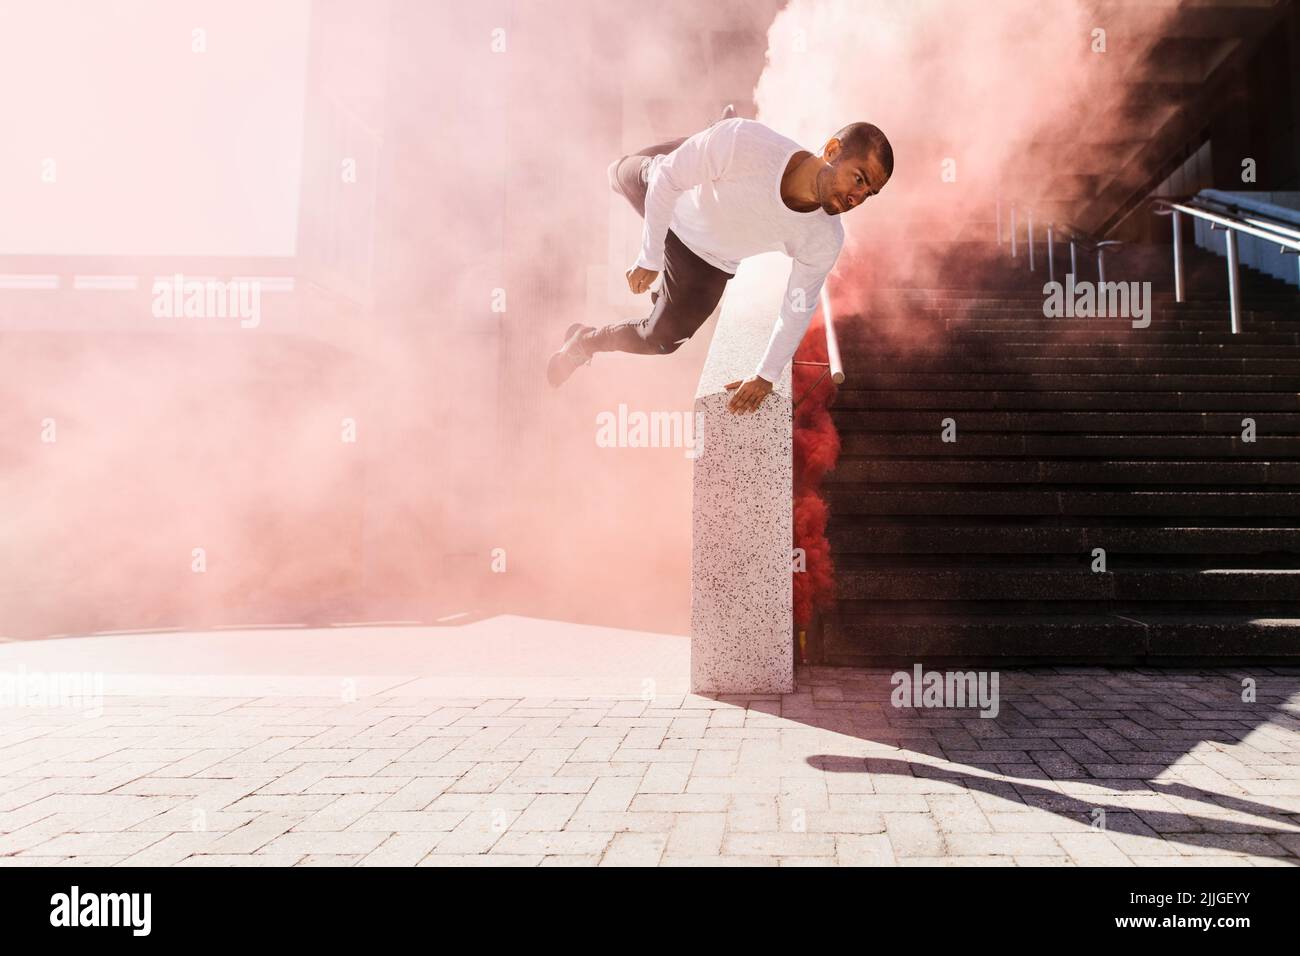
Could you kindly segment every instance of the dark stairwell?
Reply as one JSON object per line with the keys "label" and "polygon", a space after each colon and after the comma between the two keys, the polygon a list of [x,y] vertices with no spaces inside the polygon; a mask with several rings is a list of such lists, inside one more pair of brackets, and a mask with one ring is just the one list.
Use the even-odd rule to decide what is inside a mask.
{"label": "dark stairwell", "polygon": [[[1136,330],[1127,318],[1044,318],[1042,248],[1034,274],[990,243],[952,253],[965,266],[944,271],[958,278],[875,292],[872,304],[837,321],[847,378],[832,409],[844,451],[826,486],[838,587],[835,605],[822,615],[813,656],[828,664],[1076,662],[1161,663],[1300,658],[1300,300],[1294,288],[1243,268],[1243,332],[1230,334],[1224,260],[1195,249],[1187,251],[1188,302],[1174,304],[1168,246],[1122,247],[1108,255],[1107,280],[1152,281],[1151,327]],[[910,327],[906,347],[874,318],[899,315]],[[942,441],[943,419],[955,421],[956,442]],[[1246,418],[1255,421],[1256,441],[1242,440]],[[1105,572],[1094,570],[1096,548],[1105,550]],[[1081,259],[1081,279],[1096,279]]]}

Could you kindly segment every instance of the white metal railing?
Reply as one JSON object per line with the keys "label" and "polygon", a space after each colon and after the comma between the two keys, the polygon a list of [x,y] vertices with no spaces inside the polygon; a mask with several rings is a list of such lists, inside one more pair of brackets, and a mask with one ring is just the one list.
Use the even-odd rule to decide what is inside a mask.
{"label": "white metal railing", "polygon": [[837,385],[843,383],[845,376],[842,365],[836,332],[835,332],[828,288],[828,282],[824,282],[820,294],[827,348],[829,370],[832,381]]}
{"label": "white metal railing", "polygon": [[1291,228],[1255,215],[1243,216],[1236,211],[1238,207],[1222,206],[1223,212],[1202,200],[1193,199],[1185,201],[1157,199],[1152,203],[1156,214],[1172,216],[1175,301],[1184,302],[1185,290],[1182,249],[1182,216],[1187,215],[1209,223],[1211,229],[1225,232],[1231,333],[1241,332],[1241,306],[1239,262],[1237,239],[1238,233],[1277,244],[1282,254],[1297,254],[1298,269],[1300,269],[1300,233]]}
{"label": "white metal railing", "polygon": [[834,384],[841,384],[845,379],[837,336],[835,332],[828,288],[829,282],[824,281],[820,292],[819,301],[821,306],[828,358],[826,362],[800,361],[793,361],[792,365],[809,365],[824,368],[823,374],[793,403],[794,409],[829,375]]}

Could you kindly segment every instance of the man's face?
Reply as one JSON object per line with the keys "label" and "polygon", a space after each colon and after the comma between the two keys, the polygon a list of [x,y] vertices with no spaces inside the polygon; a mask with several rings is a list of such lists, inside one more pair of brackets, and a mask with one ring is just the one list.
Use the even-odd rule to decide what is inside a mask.
{"label": "man's face", "polygon": [[888,180],[874,152],[861,156],[848,156],[839,148],[838,140],[832,140],[823,156],[829,164],[818,171],[817,182],[818,199],[827,215],[837,215],[859,206],[862,202],[882,189]]}

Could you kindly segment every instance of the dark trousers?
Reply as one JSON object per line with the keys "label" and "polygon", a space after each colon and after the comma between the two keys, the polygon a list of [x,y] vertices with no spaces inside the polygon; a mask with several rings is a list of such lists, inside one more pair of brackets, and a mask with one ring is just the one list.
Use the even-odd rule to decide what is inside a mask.
{"label": "dark trousers", "polygon": [[[585,342],[590,351],[620,351],[644,354],[666,354],[674,351],[700,328],[713,312],[721,298],[726,282],[734,275],[710,264],[688,249],[670,229],[666,236],[661,290],[651,293],[652,309],[647,318],[605,326],[589,334]],[[627,199],[643,219],[648,184],[641,179],[641,170],[648,157],[670,153],[683,142],[684,138],[648,147],[615,161],[609,168],[610,186]]]}

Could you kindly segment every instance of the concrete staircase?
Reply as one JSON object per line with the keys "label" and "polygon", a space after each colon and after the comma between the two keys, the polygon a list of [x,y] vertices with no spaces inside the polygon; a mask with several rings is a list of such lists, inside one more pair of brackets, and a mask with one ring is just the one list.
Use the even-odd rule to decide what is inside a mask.
{"label": "concrete staircase", "polygon": [[[1281,282],[1243,270],[1244,333],[1229,334],[1223,259],[1189,250],[1187,304],[1173,303],[1168,247],[1125,248],[1107,258],[1107,279],[1153,281],[1152,326],[1134,330],[1129,319],[1044,318],[1045,264],[1033,275],[992,246],[964,248],[962,276],[949,287],[880,291],[871,307],[837,321],[847,377],[832,411],[844,445],[839,465],[825,482],[832,515],[828,531],[837,568],[837,597],[813,643],[814,658],[832,664],[1079,662],[1161,662],[1300,657],[1300,296]],[[942,421],[955,420],[956,442],[941,441]],[[1256,441],[1242,440],[1244,418],[1255,419]],[[1096,548],[1105,550],[1105,571],[1094,570]],[[893,316],[892,335],[874,317]]]}

